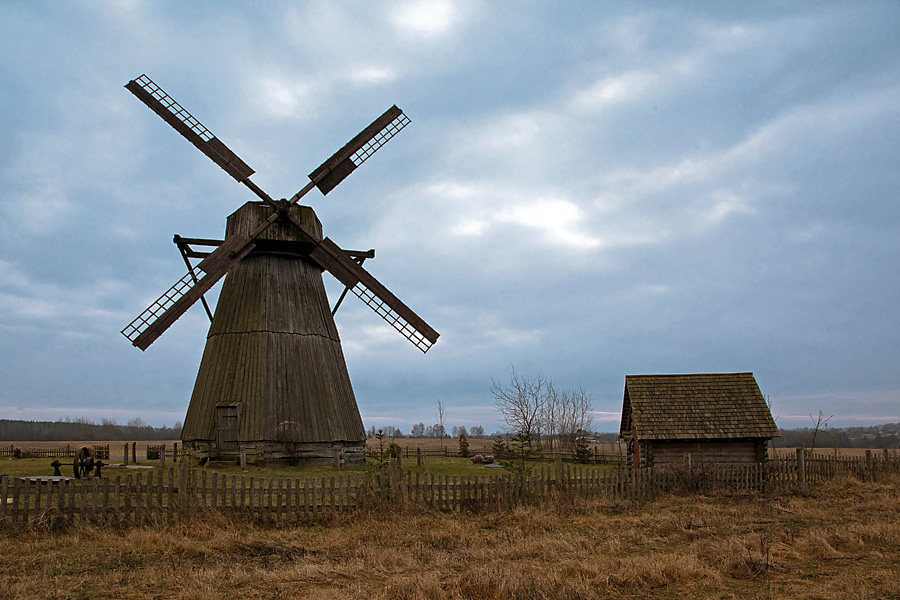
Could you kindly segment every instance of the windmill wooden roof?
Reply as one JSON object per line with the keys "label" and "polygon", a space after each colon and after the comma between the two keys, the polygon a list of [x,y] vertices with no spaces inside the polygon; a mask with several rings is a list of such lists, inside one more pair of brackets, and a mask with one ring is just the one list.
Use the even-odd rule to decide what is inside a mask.
{"label": "windmill wooden roof", "polygon": [[768,438],[780,436],[765,400],[752,373],[724,373],[718,374],[632,375],[626,376],[622,420],[619,433],[629,434],[634,424],[638,439],[672,440],[689,439]]}

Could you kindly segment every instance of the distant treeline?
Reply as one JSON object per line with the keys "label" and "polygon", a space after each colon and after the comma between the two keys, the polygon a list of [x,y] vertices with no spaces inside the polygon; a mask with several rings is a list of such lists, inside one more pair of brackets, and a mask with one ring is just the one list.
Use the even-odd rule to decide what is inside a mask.
{"label": "distant treeline", "polygon": [[828,428],[816,432],[814,428],[801,428],[788,430],[780,429],[781,437],[773,440],[776,447],[814,447],[818,449],[839,448],[866,448],[879,449],[900,447],[900,423],[888,423],[866,427]]}
{"label": "distant treeline", "polygon": [[[138,418],[123,425],[104,418],[100,423],[80,418],[74,420],[66,419],[53,422],[0,419],[0,442],[31,441],[70,441],[74,440],[93,441],[170,440],[180,439],[182,425],[155,427],[148,425]],[[781,436],[773,441],[776,447],[813,447],[821,449],[837,448],[900,448],[900,423],[888,423],[869,427],[826,428],[817,432],[812,428],[780,429]],[[614,443],[618,436],[614,433],[596,433],[594,439],[601,442]],[[474,432],[477,437],[499,437],[500,432],[485,436],[482,428],[476,427]],[[404,437],[397,428],[388,427],[396,437]],[[413,437],[428,437],[422,435]]]}
{"label": "distant treeline", "polygon": [[181,423],[176,423],[174,427],[154,427],[145,423],[140,419],[132,419],[124,426],[106,418],[97,423],[84,419],[49,421],[32,421],[0,419],[0,441],[6,442],[25,441],[120,441],[143,440],[166,440],[181,439]]}

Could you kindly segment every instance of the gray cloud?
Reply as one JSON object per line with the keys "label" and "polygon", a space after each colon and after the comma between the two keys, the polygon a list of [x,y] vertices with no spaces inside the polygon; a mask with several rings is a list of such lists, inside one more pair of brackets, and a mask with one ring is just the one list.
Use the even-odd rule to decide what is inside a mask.
{"label": "gray cloud", "polygon": [[146,71],[258,171],[253,180],[277,197],[295,193],[313,168],[388,105],[397,102],[414,123],[327,198],[309,196],[330,236],[346,247],[378,249],[369,269],[443,334],[424,358],[364,306],[347,300],[337,318],[365,422],[403,426],[430,419],[439,398],[453,423],[496,425],[488,389],[511,369],[551,377],[563,386],[582,384],[605,419],[619,410],[625,373],[754,371],[785,426],[802,425],[820,409],[835,413],[834,425],[897,419],[898,275],[898,143],[900,138],[899,9],[889,4],[770,7],[615,7],[575,2],[562,14],[539,2],[519,5],[434,0],[390,5],[274,2],[263,5],[142,3],[3,6],[0,24],[0,107],[8,117],[1,132],[0,252],[0,417],[41,418],[105,414],[172,422],[185,410],[205,337],[205,315],[192,310],[145,354],[131,348],[117,330],[184,273],[171,234],[220,238],[226,217],[249,195],[120,87]]}

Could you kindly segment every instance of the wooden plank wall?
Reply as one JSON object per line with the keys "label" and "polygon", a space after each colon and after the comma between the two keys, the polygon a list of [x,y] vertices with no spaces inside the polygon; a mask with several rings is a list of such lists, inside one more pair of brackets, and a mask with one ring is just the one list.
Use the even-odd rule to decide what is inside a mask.
{"label": "wooden plank wall", "polygon": [[653,466],[660,467],[666,465],[681,465],[684,461],[686,456],[690,455],[692,463],[709,463],[719,465],[725,464],[730,465],[740,464],[751,465],[757,463],[757,455],[756,442],[752,440],[723,440],[692,442],[651,440],[647,442]]}

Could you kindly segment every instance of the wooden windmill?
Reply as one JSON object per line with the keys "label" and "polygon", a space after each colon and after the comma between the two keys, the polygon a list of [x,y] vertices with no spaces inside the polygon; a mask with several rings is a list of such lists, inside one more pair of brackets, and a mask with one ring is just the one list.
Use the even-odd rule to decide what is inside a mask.
{"label": "wooden windmill", "polygon": [[[212,322],[182,432],[184,447],[200,459],[231,458],[241,451],[268,460],[284,458],[331,462],[338,453],[347,463],[364,462],[365,433],[351,385],[333,315],[349,289],[424,353],[437,341],[439,334],[361,266],[374,252],[345,251],[322,233],[322,226],[312,209],[297,202],[315,186],[325,195],[410,122],[408,118],[394,105],[309,175],[310,182],[289,199],[274,200],[250,180],[253,170],[144,74],[124,86],[212,160],[261,200],[248,202],[227,218],[225,241],[174,237],[188,267],[188,273],[121,331],[134,345],[143,351],[196,302],[202,300]],[[329,308],[321,272],[328,271],[347,287],[333,309]],[[226,275],[213,317],[202,295]],[[196,272],[189,259],[202,259]],[[197,246],[215,248],[212,252],[196,251]]]}

